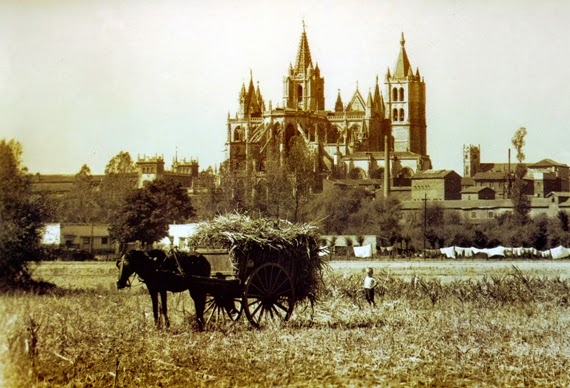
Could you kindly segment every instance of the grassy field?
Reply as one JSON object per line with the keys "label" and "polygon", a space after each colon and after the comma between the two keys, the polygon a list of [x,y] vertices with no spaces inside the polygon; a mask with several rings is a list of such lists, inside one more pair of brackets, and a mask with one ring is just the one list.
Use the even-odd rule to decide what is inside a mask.
{"label": "grassy field", "polygon": [[[172,327],[168,330],[156,330],[152,321],[150,300],[142,284],[121,292],[115,289],[117,271],[113,263],[44,263],[35,270],[36,275],[61,287],[46,295],[17,294],[0,296],[0,316],[3,322],[0,350],[0,387],[94,386],[98,387],[283,386],[570,386],[570,338],[570,299],[569,262],[533,262],[541,265],[503,262],[492,266],[473,262],[395,262],[336,263],[326,274],[321,301],[314,306],[297,306],[291,321],[257,330],[253,329],[244,318],[234,325],[220,325],[199,333],[193,323],[193,306],[187,294],[170,295],[169,305]],[[372,265],[380,282],[376,309],[366,306],[360,289],[364,266]]]}

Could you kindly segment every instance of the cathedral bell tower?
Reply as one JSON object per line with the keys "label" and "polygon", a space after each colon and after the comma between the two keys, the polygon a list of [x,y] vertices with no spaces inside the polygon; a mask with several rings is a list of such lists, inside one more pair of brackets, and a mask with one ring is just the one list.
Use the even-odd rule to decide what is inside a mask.
{"label": "cathedral bell tower", "polygon": [[284,103],[284,107],[304,111],[321,111],[325,109],[324,88],[324,78],[320,76],[320,71],[318,64],[314,68],[312,61],[310,50],[305,30],[304,24],[300,42],[295,66],[290,65],[288,74],[284,79],[284,94],[283,99]]}
{"label": "cathedral bell tower", "polygon": [[388,70],[385,81],[387,101],[387,114],[391,122],[392,134],[394,141],[394,152],[411,152],[423,155],[427,155],[426,138],[426,108],[425,85],[418,68],[414,74],[406,52],[404,35],[402,32],[400,53],[393,74]]}

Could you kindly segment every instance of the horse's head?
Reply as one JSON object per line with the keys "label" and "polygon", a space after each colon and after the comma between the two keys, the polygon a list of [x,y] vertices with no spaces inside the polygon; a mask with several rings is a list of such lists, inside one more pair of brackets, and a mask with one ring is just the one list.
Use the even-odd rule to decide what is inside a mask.
{"label": "horse's head", "polygon": [[119,270],[119,274],[117,284],[117,289],[122,289],[131,285],[129,279],[133,274],[135,272],[131,261],[132,251],[122,255],[120,259],[116,263]]}

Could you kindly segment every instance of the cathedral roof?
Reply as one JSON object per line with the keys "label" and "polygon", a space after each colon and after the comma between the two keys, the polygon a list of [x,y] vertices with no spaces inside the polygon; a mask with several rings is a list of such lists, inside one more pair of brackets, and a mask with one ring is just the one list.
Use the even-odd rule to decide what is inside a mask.
{"label": "cathedral roof", "polygon": [[365,111],[366,103],[359,90],[357,85],[357,88],[352,98],[347,106],[346,110],[349,111]]}
{"label": "cathedral roof", "polygon": [[312,67],[312,60],[309,46],[304,24],[303,25],[303,31],[301,37],[296,61],[295,70],[298,73],[305,73],[308,67]]}
{"label": "cathedral roof", "polygon": [[411,66],[405,48],[405,41],[403,31],[400,43],[401,43],[401,48],[397,62],[394,71],[392,78],[397,79],[405,79],[409,74],[411,70]]}

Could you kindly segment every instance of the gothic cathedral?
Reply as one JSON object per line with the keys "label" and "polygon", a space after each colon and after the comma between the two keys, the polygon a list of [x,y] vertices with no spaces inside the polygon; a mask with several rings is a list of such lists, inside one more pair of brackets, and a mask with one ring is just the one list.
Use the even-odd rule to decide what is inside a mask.
{"label": "gothic cathedral", "polygon": [[384,94],[380,90],[378,76],[373,87],[364,96],[357,86],[348,103],[344,104],[339,91],[333,110],[326,110],[324,93],[325,81],[317,63],[313,63],[306,31],[303,27],[295,62],[289,66],[288,72],[283,78],[283,99],[281,105],[266,104],[259,86],[255,87],[252,75],[247,87],[243,83],[239,95],[239,107],[234,117],[228,114],[226,151],[227,167],[233,174],[258,181],[263,179],[266,169],[271,162],[280,164],[285,163],[293,137],[301,137],[310,152],[316,182],[323,179],[342,180],[352,179],[381,180],[388,171],[392,184],[408,181],[415,172],[431,168],[431,161],[427,153],[425,84],[418,69],[414,72],[407,55],[403,33],[400,43],[400,52],[392,74],[388,68],[384,81]]}

